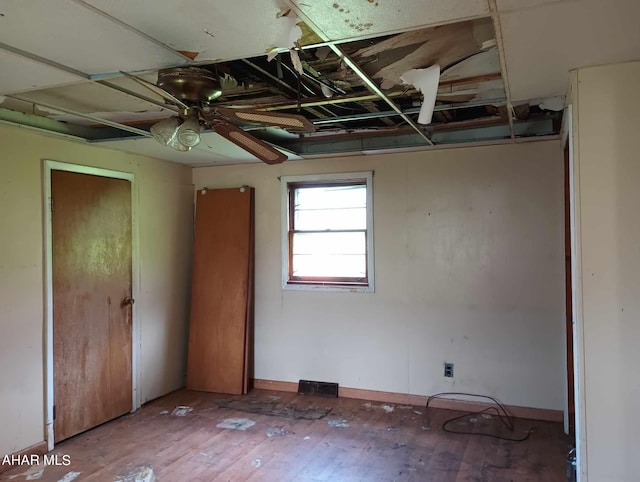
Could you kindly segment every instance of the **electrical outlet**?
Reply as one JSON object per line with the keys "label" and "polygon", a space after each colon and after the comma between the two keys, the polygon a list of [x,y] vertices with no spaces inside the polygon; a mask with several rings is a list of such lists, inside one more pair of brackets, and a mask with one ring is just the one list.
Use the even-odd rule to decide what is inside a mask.
{"label": "electrical outlet", "polygon": [[454,378],[454,364],[445,362],[444,365],[444,377]]}

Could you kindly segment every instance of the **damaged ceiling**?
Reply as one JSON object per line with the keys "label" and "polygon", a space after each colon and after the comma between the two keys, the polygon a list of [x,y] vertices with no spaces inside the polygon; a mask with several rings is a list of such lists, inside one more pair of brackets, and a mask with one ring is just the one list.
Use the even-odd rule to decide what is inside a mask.
{"label": "damaged ceiling", "polygon": [[[0,122],[195,166],[255,162],[256,158],[209,129],[201,134],[201,142],[189,152],[180,152],[160,144],[148,134],[151,126],[180,110],[144,85],[122,74],[127,71],[155,85],[159,69],[195,66],[217,77],[222,93],[210,106],[304,115],[315,127],[315,133],[243,123],[241,128],[286,153],[292,159],[346,153],[370,153],[393,149],[418,149],[482,141],[511,141],[559,135],[569,69],[596,63],[633,60],[640,49],[640,37],[634,24],[640,10],[635,0],[446,0],[350,0],[322,1],[284,0],[206,1],[174,2],[163,0],[131,2],[124,0],[31,0],[0,0]],[[438,66],[437,91],[426,86],[424,71]],[[593,43],[593,24],[616,34]]]}

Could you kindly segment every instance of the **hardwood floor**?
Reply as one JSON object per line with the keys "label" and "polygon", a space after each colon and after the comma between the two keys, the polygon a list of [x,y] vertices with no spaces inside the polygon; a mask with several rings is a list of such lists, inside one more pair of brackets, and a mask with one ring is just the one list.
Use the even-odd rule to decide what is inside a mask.
{"label": "hardwood floor", "polygon": [[[244,397],[181,390],[146,405],[140,410],[58,444],[53,453],[61,462],[64,455],[70,456],[70,465],[44,466],[40,481],[74,481],[198,481],[419,481],[440,482],[565,481],[565,460],[568,444],[559,423],[515,419],[515,433],[506,433],[496,416],[473,416],[450,426],[454,430],[491,433],[520,437],[531,427],[535,428],[529,439],[523,442],[510,442],[484,436],[445,433],[441,423],[461,413],[448,410],[430,408],[427,418],[424,407],[396,406],[345,398],[331,399],[256,389]],[[28,467],[21,466],[2,473],[0,479],[25,480]],[[218,406],[230,402],[258,412],[278,412],[277,416],[261,413],[252,413]],[[313,420],[293,417],[318,417],[320,409],[332,409],[325,417]],[[172,414],[178,405],[192,408],[182,416]],[[218,427],[224,420],[229,428]]]}

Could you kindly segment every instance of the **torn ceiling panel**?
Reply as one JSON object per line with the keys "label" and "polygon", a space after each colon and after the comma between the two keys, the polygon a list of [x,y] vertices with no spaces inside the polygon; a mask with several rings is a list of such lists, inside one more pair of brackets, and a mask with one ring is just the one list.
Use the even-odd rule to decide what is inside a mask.
{"label": "torn ceiling panel", "polygon": [[393,36],[374,45],[357,51],[353,59],[363,64],[365,72],[378,81],[383,89],[389,89],[402,83],[400,76],[405,72],[412,69],[428,67],[434,64],[440,64],[442,71],[471,56],[481,52],[483,46],[495,38],[491,21],[487,18],[474,21],[464,22],[408,32]]}
{"label": "torn ceiling panel", "polygon": [[[230,119],[256,138],[267,143],[262,149],[283,148],[294,152],[319,154],[333,151],[336,145],[386,148],[397,148],[401,137],[403,147],[419,147],[434,143],[468,142],[477,128],[479,139],[545,135],[559,132],[561,113],[546,109],[544,102],[514,111],[517,129],[512,131],[506,106],[506,95],[492,21],[488,18],[477,18],[456,23],[358,39],[334,45],[319,45],[297,48],[294,56],[287,48],[297,37],[310,38],[318,33],[297,21],[291,12],[272,2],[266,2],[260,7],[274,27],[268,35],[277,51],[268,59],[265,45],[273,45],[261,37],[260,55],[221,61],[205,61],[201,32],[193,37],[172,30],[171,48],[201,53],[195,57],[197,68],[167,69],[135,75],[153,84],[154,92],[133,78],[112,74],[79,84],[38,90],[21,95],[27,102],[8,97],[3,107],[29,114],[39,114],[53,120],[94,130],[87,139],[105,141],[105,124],[117,129],[109,120],[135,129],[113,135],[113,147],[133,152],[165,150],[161,158],[176,156],[177,161],[186,163],[192,153],[193,165],[202,165],[202,157],[211,154],[213,164],[226,161],[225,155],[215,156],[212,152],[224,152],[229,147],[208,129],[226,129],[227,139],[243,135],[220,125]],[[292,124],[287,127],[264,127],[264,116],[254,114],[244,117],[217,107],[252,109],[294,117],[303,116],[315,126],[315,132],[302,132]],[[175,154],[170,148],[181,124],[190,118],[202,132],[199,144],[194,145],[191,152]],[[412,70],[422,71],[436,65],[443,69],[427,86],[402,83],[401,76]],[[150,150],[154,139],[135,139],[140,135],[151,136],[150,129],[167,118],[173,126],[164,141]],[[91,0],[91,5],[115,15],[135,9],[129,2]],[[129,18],[149,36],[163,24],[152,15],[148,27],[135,12]],[[181,96],[176,104],[155,85],[159,75],[176,89],[168,94]],[[202,91],[223,92],[218,98],[199,95]],[[240,7],[233,4],[225,14],[240,14]],[[224,43],[238,36],[237,32],[224,38]],[[179,38],[190,39],[190,43],[176,43]],[[51,106],[68,110],[62,114]],[[237,156],[235,145],[229,156]],[[256,158],[244,155],[249,163]],[[215,143],[212,150],[206,142]]]}
{"label": "torn ceiling panel", "polygon": [[459,80],[474,77],[479,77],[490,76],[494,74],[500,74],[501,70],[499,55],[497,47],[494,47],[487,50],[480,52],[465,59],[453,65],[442,73],[440,78],[441,82],[445,82]]}

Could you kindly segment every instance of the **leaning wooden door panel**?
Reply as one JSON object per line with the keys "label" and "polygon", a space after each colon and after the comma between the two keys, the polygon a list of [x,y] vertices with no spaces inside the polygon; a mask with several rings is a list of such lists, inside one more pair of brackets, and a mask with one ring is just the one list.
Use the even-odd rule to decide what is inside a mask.
{"label": "leaning wooden door panel", "polygon": [[54,393],[55,415],[54,425],[55,441],[60,441],[130,411],[132,406],[131,333],[131,306],[125,302],[131,295],[131,185],[129,181],[63,171],[52,171],[52,230]]}
{"label": "leaning wooden door panel", "polygon": [[253,188],[229,189],[209,190],[204,193],[198,191],[196,209],[194,257],[187,383],[188,389],[234,394],[246,393],[247,381],[247,345],[251,311],[249,307],[252,284],[253,230]]}

